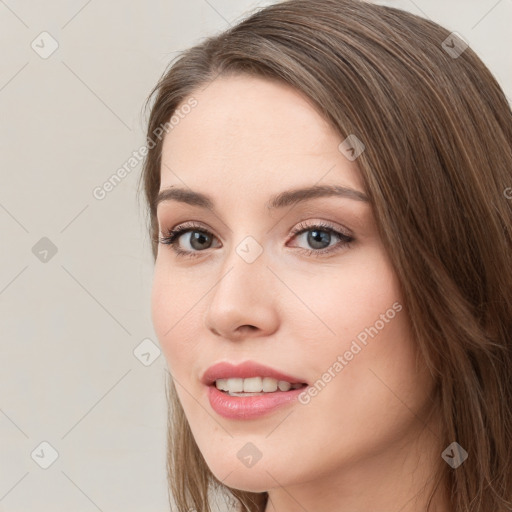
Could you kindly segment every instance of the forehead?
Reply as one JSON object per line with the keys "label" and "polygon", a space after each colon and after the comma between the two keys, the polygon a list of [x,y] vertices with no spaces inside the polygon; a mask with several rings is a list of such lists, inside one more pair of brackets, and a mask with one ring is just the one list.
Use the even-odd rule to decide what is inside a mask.
{"label": "forehead", "polygon": [[311,185],[328,176],[330,183],[361,188],[361,183],[355,162],[348,161],[337,148],[342,138],[320,114],[310,100],[301,93],[284,83],[243,75],[220,77],[192,94],[198,105],[182,116],[165,137],[162,150],[161,189],[173,185],[185,185],[195,189],[232,186],[234,191],[249,190],[268,190],[272,183],[276,189]]}

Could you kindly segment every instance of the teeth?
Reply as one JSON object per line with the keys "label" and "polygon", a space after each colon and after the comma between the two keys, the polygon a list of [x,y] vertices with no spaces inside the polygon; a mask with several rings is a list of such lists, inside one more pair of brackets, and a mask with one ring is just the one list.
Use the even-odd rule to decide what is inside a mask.
{"label": "teeth", "polygon": [[278,385],[278,381],[275,379],[268,377],[264,377],[262,383],[262,388],[263,392],[273,392],[277,391]]}
{"label": "teeth", "polygon": [[215,383],[217,389],[231,393],[250,393],[273,392],[278,390],[283,391],[287,391],[291,389],[296,389],[302,387],[302,384],[292,384],[286,381],[279,381],[276,379],[268,377],[253,377],[249,378],[238,378],[218,379]]}
{"label": "teeth", "polygon": [[[262,382],[262,378],[260,377],[252,377],[254,378],[249,378],[243,379],[243,391],[246,392],[261,392],[263,388]],[[228,387],[229,385],[229,380],[228,382]]]}
{"label": "teeth", "polygon": [[284,381],[279,381],[278,384],[280,391],[286,391],[290,390],[291,386],[292,385],[288,382]]}

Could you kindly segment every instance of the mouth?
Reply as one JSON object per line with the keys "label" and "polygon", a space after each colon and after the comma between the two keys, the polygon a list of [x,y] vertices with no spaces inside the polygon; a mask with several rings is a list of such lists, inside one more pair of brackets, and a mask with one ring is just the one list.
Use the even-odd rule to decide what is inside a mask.
{"label": "mouth", "polygon": [[239,378],[234,377],[217,379],[211,385],[221,392],[231,396],[245,397],[252,396],[260,396],[280,392],[287,392],[306,387],[307,383],[291,382],[270,377],[255,376],[257,377]]}
{"label": "mouth", "polygon": [[[233,389],[240,389],[240,380],[245,386],[246,380],[250,389],[257,389],[260,380],[263,388],[264,377],[252,377],[243,379],[219,379],[207,387],[208,393],[208,399],[213,411],[227,419],[237,421],[244,420],[254,420],[268,415],[284,407],[289,407],[296,403],[306,384],[302,383],[291,383],[287,381],[265,381],[266,389],[274,389],[277,382],[277,389],[273,391],[233,391]],[[227,390],[218,389],[226,386]]]}
{"label": "mouth", "polygon": [[220,362],[208,368],[201,378],[201,383],[206,386],[208,399],[211,407],[217,414],[231,420],[246,420],[255,419],[264,416],[284,407],[290,406],[297,401],[299,395],[309,384],[301,378],[288,374],[254,361],[246,361],[237,365],[226,362]]}

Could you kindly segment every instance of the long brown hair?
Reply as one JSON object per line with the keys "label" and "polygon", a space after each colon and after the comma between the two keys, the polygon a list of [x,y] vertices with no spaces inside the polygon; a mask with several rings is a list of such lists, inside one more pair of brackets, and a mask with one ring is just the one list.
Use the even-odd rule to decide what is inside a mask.
{"label": "long brown hair", "polygon": [[[260,10],[231,28],[183,52],[172,62],[148,97],[146,106],[154,99],[147,128],[148,152],[141,177],[148,209],[153,258],[158,254],[155,198],[159,190],[162,138],[154,136],[195,92],[219,76],[242,73],[282,81],[307,95],[340,136],[340,142],[353,133],[367,146],[357,161],[382,239],[401,283],[404,304],[410,314],[415,343],[436,384],[436,397],[443,424],[444,447],[456,440],[469,454],[468,460],[454,470],[439,457],[439,481],[447,487],[454,512],[503,512],[512,510],[512,185],[512,112],[500,85],[474,52],[446,28],[401,10],[353,0],[290,0]],[[179,511],[210,512],[210,491],[216,488],[226,491],[244,511],[263,512],[268,493],[251,493],[227,488],[210,472],[194,440],[171,380],[169,402],[168,476],[171,493]]]}

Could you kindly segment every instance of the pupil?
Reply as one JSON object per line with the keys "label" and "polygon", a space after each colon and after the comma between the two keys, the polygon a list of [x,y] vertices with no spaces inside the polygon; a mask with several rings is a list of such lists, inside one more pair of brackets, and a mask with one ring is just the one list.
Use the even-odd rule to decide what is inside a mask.
{"label": "pupil", "polygon": [[207,242],[210,237],[201,232],[194,231],[192,234],[191,245],[196,249],[200,249],[205,248],[200,245],[197,247],[195,246],[195,242],[199,242],[199,244],[204,244],[205,240]]}
{"label": "pupil", "polygon": [[316,248],[320,248],[321,249],[326,247],[319,247],[315,244],[322,244],[324,241],[328,247],[330,240],[330,233],[325,231],[315,230],[310,232],[308,236],[308,243],[312,246]]}

